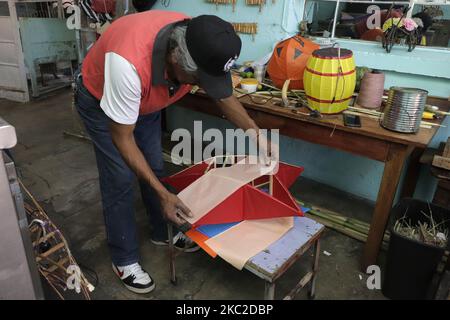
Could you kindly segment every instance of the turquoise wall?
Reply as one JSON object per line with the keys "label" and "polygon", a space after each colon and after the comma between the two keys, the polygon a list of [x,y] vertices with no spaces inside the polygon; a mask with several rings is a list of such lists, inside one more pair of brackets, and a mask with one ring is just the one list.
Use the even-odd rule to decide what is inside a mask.
{"label": "turquoise wall", "polygon": [[[234,13],[231,5],[219,5],[217,6],[213,3],[209,3],[204,0],[171,0],[169,5],[166,9],[159,0],[154,8],[175,11],[180,11],[192,16],[207,14],[216,15],[230,22],[258,22],[258,33],[253,41],[251,35],[241,34],[244,45],[239,61],[255,60],[254,59],[272,51],[274,44],[283,39],[290,33],[295,32],[296,28],[295,17],[292,13],[296,11],[301,8],[302,0],[288,1],[285,5],[283,0],[276,0],[275,5],[269,0],[260,13],[259,6],[245,6],[245,0],[238,0]],[[291,1],[297,8],[296,10],[290,5]],[[302,12],[298,12],[299,22]]]}
{"label": "turquoise wall", "polygon": [[[385,53],[379,44],[354,40],[340,40],[340,45],[354,51],[356,64],[380,69],[386,71],[386,88],[392,85],[412,86],[427,89],[432,96],[450,97],[450,49],[439,50],[430,48],[417,48],[409,54],[404,47],[395,47],[390,54]],[[304,176],[371,200],[376,199],[383,169],[382,163],[321,146],[285,137],[280,137],[281,160],[306,167]],[[245,6],[245,0],[239,0],[234,13],[231,6],[220,5],[217,11],[216,5],[207,3],[203,0],[173,0],[167,9],[159,4],[155,8],[186,12],[193,16],[201,14],[214,14],[232,22],[259,22],[259,32],[254,42],[250,36],[242,35],[243,47],[240,62],[261,57],[270,52],[276,42],[294,33],[298,22],[303,15],[303,0],[276,0],[275,5],[269,0],[260,14],[258,8]],[[225,129],[233,126],[226,121],[175,106],[168,109],[168,129],[191,128],[194,120],[203,120],[203,127]],[[429,173],[429,168],[421,168],[419,184],[415,196],[427,200],[432,198],[437,182]],[[440,129],[429,146],[435,147],[442,141],[446,140],[450,133],[450,121],[447,117],[445,124],[448,127]]]}
{"label": "turquoise wall", "polygon": [[67,28],[65,19],[51,18],[19,18],[20,32],[26,67],[27,67],[30,74],[33,96],[38,96],[39,94],[37,79],[39,72],[38,64],[42,63],[53,62],[69,61],[78,59],[77,58],[75,31]]}

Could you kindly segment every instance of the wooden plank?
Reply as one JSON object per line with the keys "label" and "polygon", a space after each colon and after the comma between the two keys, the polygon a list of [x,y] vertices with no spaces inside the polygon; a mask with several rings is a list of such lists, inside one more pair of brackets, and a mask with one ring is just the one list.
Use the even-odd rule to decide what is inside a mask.
{"label": "wooden plank", "polygon": [[435,155],[433,159],[432,165],[436,167],[448,170],[450,170],[450,158],[437,155]]}
{"label": "wooden plank", "polygon": [[314,272],[308,272],[288,294],[282,299],[285,300],[293,300],[298,293],[303,289],[305,285],[309,283],[312,279],[314,274]]}
{"label": "wooden plank", "polygon": [[433,159],[435,155],[441,155],[443,152],[445,148],[445,143],[441,143],[438,149],[430,148],[426,149],[420,160],[420,163],[430,165],[431,167],[430,171],[433,176],[439,179],[450,180],[450,170],[448,170],[432,166]]}
{"label": "wooden plank", "polygon": [[362,259],[362,271],[365,271],[369,265],[374,265],[376,264],[385,229],[396,192],[403,166],[408,154],[408,149],[406,146],[397,144],[392,144],[389,150],[389,154],[387,162],[386,162],[380,187],[378,194],[377,199],[367,240],[366,242]]}
{"label": "wooden plank", "polygon": [[[279,129],[281,134],[294,138],[331,147],[337,149],[384,162],[387,156],[389,143],[379,139],[359,134],[358,130],[348,131],[344,131],[339,129],[333,124],[316,120],[308,120],[292,113],[293,117],[287,117],[278,115],[273,113],[263,112],[247,108],[247,111],[250,116],[261,128],[270,129]],[[223,118],[223,116],[210,100],[188,94],[187,98],[183,98],[179,104],[192,110]]]}
{"label": "wooden plank", "polygon": [[[338,131],[343,131],[351,133],[355,133],[359,136],[366,136],[372,138],[376,138],[385,141],[396,142],[402,144],[414,145],[417,147],[425,148],[429,143],[436,132],[438,128],[422,129],[416,134],[404,134],[391,131],[382,128],[377,120],[364,118],[362,121],[362,127],[357,129],[344,126],[343,122],[342,115],[325,116],[323,119],[319,120],[306,116],[293,113],[291,109],[278,106],[270,101],[264,105],[253,102],[249,96],[243,96],[240,100],[249,113],[252,110],[260,113],[271,114],[281,118],[288,118],[296,120],[296,127],[299,128],[306,123],[311,123],[323,127],[330,127]],[[182,106],[194,109],[211,114],[218,115],[217,108],[214,107],[214,103],[208,97],[201,93],[194,95],[186,95],[178,104]],[[430,121],[437,124],[442,124],[443,119],[439,119]],[[304,108],[301,111],[308,113],[308,109]]]}
{"label": "wooden plank", "polygon": [[[273,114],[306,122],[314,123],[323,126],[336,127],[336,130],[349,132],[350,133],[355,133],[360,136],[367,136],[373,138],[377,138],[382,140],[417,146],[420,147],[425,148],[439,128],[434,127],[427,129],[421,128],[417,134],[404,134],[390,131],[381,127],[378,120],[367,118],[362,118],[361,121],[362,125],[361,128],[354,128],[346,127],[343,123],[343,118],[341,114],[333,116],[326,116],[321,120],[316,120],[313,118],[300,115],[293,113],[290,109],[273,106],[270,107],[260,106],[248,103],[244,103],[244,106],[248,109],[263,111]],[[442,120],[435,120],[434,123],[440,124]],[[305,107],[303,112],[309,112]]]}
{"label": "wooden plank", "polygon": [[442,154],[443,157],[450,158],[450,136],[447,140],[447,141],[445,145],[444,150]]}
{"label": "wooden plank", "polygon": [[283,118],[273,114],[264,113],[252,110],[247,110],[250,116],[261,128],[274,129],[279,129],[281,134],[294,138],[306,141],[311,143],[323,145],[380,161],[385,161],[388,150],[388,143],[379,139],[369,137],[360,135],[355,131],[351,132],[347,132],[340,130],[333,126],[323,126],[309,121],[301,122],[292,118]]}

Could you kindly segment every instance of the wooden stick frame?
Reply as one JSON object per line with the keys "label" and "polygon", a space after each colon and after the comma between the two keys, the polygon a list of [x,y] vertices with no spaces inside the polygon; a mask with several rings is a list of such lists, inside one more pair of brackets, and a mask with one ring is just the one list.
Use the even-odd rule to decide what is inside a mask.
{"label": "wooden stick frame", "polygon": [[[64,300],[64,296],[60,292],[66,290],[66,280],[68,277],[67,268],[72,265],[79,266],[72,255],[66,240],[55,224],[49,218],[43,209],[32,195],[19,179],[19,183],[22,189],[31,201],[32,205],[24,203],[25,210],[27,214],[32,222],[29,227],[30,233],[39,273],[43,276],[54,290],[60,299]],[[85,277],[80,269],[80,291],[86,300],[90,300],[90,296],[89,292],[93,290],[93,287]],[[51,248],[42,252],[40,245],[47,242]]]}
{"label": "wooden stick frame", "polygon": [[[222,163],[222,167],[225,167],[228,161],[231,160],[230,164],[232,164],[232,165],[236,163],[240,160],[242,160],[238,158],[243,158],[246,156],[240,155],[230,155],[226,154],[228,155],[216,156],[215,156],[209,164],[204,173],[205,174],[211,170],[211,168],[215,168],[214,169],[218,167],[217,159],[221,159],[220,158],[224,159]],[[262,188],[264,186],[268,185],[269,187],[269,193],[272,197],[273,195],[273,175],[269,175],[268,177],[268,181],[255,185],[255,180],[250,182],[252,186],[258,189]]]}

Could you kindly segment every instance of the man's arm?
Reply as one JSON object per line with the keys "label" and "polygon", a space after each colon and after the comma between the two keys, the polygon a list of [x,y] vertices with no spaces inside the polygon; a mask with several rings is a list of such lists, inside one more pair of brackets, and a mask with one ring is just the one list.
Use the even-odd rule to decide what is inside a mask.
{"label": "man's arm", "polygon": [[139,109],[141,101],[141,81],[136,69],[131,63],[121,56],[112,52],[108,52],[105,56],[105,82],[103,95],[100,102],[100,106],[107,116],[111,119],[110,126],[110,130],[113,142],[126,163],[135,174],[143,181],[149,184],[159,196],[163,213],[166,219],[170,220],[177,224],[181,224],[186,222],[178,217],[177,212],[181,211],[186,216],[190,216],[190,211],[177,196],[169,192],[160,182],[151,169],[142,153],[136,144],[133,133],[139,114]]}
{"label": "man's arm", "polygon": [[244,130],[254,129],[257,133],[259,129],[255,122],[251,119],[246,111],[238,99],[233,95],[229,97],[218,101],[217,100],[217,104],[222,112],[228,120],[234,124],[238,127]]}
{"label": "man's arm", "polygon": [[186,222],[178,216],[176,212],[180,211],[186,216],[191,217],[191,212],[190,211],[177,196],[169,192],[162,184],[153,172],[147,162],[144,156],[136,144],[133,132],[136,125],[127,125],[121,124],[111,121],[110,130],[113,142],[119,151],[126,163],[135,174],[142,180],[149,184],[155,191],[158,195],[160,199],[163,213],[167,219],[177,223],[179,226]]}
{"label": "man's arm", "polygon": [[[266,155],[265,154],[269,155],[273,159],[278,159],[277,148],[272,148],[271,141],[267,139],[264,135],[259,135],[259,128],[254,121],[250,117],[241,103],[234,95],[216,102],[221,111],[226,118],[235,125],[240,128],[244,130],[253,129],[256,135],[252,137],[257,145],[259,145],[260,149],[267,145],[267,153],[265,152],[266,150],[260,150],[260,154]],[[269,163],[270,159],[266,159],[266,162]]]}

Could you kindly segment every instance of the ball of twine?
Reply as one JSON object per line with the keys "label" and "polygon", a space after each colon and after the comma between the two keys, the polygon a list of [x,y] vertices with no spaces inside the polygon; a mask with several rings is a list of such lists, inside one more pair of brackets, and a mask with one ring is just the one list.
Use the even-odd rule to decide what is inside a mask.
{"label": "ball of twine", "polygon": [[373,70],[372,72],[366,72],[362,79],[359,94],[356,102],[359,106],[371,109],[378,109],[381,107],[384,90],[385,74],[377,70]]}

